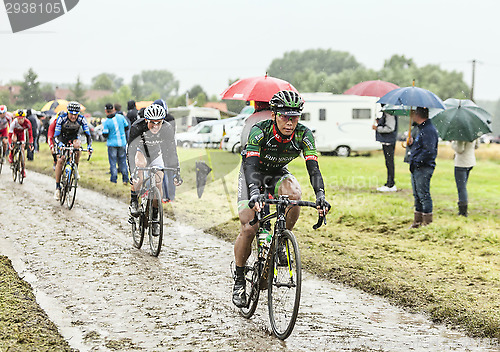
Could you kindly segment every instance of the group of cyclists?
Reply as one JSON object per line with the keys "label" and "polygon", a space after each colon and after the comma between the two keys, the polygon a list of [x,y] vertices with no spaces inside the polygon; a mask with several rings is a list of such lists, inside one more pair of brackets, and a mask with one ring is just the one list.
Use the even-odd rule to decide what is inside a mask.
{"label": "group of cyclists", "polygon": [[[262,196],[265,188],[273,188],[275,196],[288,195],[291,200],[299,200],[301,196],[301,187],[297,180],[289,171],[287,167],[288,163],[302,154],[305,159],[307,169],[316,197],[316,205],[320,215],[325,215],[331,207],[326,200],[323,180],[318,164],[314,138],[310,129],[298,122],[305,102],[297,92],[284,90],[277,93],[273,96],[268,105],[271,112],[271,119],[258,122],[251,127],[246,144],[242,152],[242,160],[238,183],[238,196],[240,232],[234,244],[235,270],[232,300],[237,307],[243,307],[246,303],[244,268],[251,251],[251,243],[260,224],[249,225],[256,213],[263,207]],[[162,104],[153,103],[144,110],[144,116],[132,123],[127,150],[127,159],[131,176],[130,212],[133,217],[138,215],[138,191],[144,178],[143,172],[135,172],[136,167],[141,168],[148,166],[175,168],[174,184],[178,186],[182,183],[173,127],[166,121],[168,109],[163,101]],[[64,160],[58,150],[65,146],[70,145],[79,148],[82,142],[77,138],[80,126],[86,135],[88,152],[92,152],[92,139],[86,119],[80,112],[80,103],[71,101],[67,107],[67,111],[61,112],[52,121],[49,128],[48,141],[54,156],[56,183],[55,200],[60,198],[60,181]],[[7,109],[3,104],[0,108],[0,136],[8,136],[8,143],[18,140],[24,141],[24,130],[28,128],[30,137],[29,145],[32,149],[32,140],[31,127],[22,110],[17,111],[12,122],[6,115]],[[286,226],[288,230],[292,230],[299,217],[300,208],[291,206],[287,211]],[[158,171],[157,183],[158,189],[162,190],[163,173]],[[249,201],[255,206],[249,208]],[[75,159],[78,164],[79,152]]]}

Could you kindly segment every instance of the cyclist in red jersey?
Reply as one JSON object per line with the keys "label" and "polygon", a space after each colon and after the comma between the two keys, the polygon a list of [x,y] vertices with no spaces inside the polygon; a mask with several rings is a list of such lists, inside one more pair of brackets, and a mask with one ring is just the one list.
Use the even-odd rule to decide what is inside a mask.
{"label": "cyclist in red jersey", "polygon": [[[26,118],[26,114],[24,110],[17,110],[14,116],[14,120],[11,122],[8,134],[8,141],[10,145],[9,162],[12,163],[13,161],[13,143],[20,142],[25,142],[25,130],[29,131],[28,132],[29,138],[29,146],[30,150],[33,150],[33,138],[32,127],[30,121]],[[25,147],[22,143],[21,149],[24,158],[24,151]],[[24,169],[23,173],[23,177],[26,177],[26,173]]]}

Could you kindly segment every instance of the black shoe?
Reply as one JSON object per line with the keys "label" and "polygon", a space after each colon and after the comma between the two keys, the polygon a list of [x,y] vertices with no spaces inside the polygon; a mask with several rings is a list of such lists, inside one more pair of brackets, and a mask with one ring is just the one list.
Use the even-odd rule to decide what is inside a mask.
{"label": "black shoe", "polygon": [[138,200],[136,199],[131,199],[130,206],[129,205],[130,212],[132,216],[137,217],[139,214],[140,213],[139,210]]}
{"label": "black shoe", "polygon": [[279,244],[277,248],[277,253],[278,261],[277,265],[280,266],[287,266],[288,264],[287,254],[286,252],[285,245],[283,244]]}
{"label": "black shoe", "polygon": [[241,308],[246,306],[246,301],[245,282],[244,278],[242,279],[236,279],[234,284],[233,291],[232,302],[239,308]]}

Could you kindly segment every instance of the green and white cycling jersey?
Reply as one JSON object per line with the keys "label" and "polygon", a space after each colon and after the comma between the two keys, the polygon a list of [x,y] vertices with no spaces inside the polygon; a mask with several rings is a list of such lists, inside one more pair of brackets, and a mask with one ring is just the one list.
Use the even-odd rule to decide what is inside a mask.
{"label": "green and white cycling jersey", "polygon": [[258,171],[267,174],[275,174],[279,173],[281,169],[302,153],[306,161],[311,160],[317,161],[317,153],[315,145],[314,137],[311,130],[302,124],[298,123],[294,132],[289,138],[285,138],[280,135],[277,130],[273,120],[266,120],[256,123],[251,129],[245,150],[246,150],[246,159],[256,155],[259,159],[259,164]]}

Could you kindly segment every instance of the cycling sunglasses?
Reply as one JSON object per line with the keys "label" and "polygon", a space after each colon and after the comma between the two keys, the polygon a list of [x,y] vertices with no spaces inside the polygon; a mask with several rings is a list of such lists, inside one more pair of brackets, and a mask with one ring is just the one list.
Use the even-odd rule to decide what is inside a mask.
{"label": "cycling sunglasses", "polygon": [[155,125],[159,125],[163,123],[163,120],[146,120],[150,123],[151,123]]}
{"label": "cycling sunglasses", "polygon": [[68,109],[68,113],[70,114],[77,115],[80,113],[77,111],[69,111]]}
{"label": "cycling sunglasses", "polygon": [[278,110],[276,113],[277,116],[284,121],[290,121],[294,122],[298,121],[301,115],[301,112],[296,110]]}

